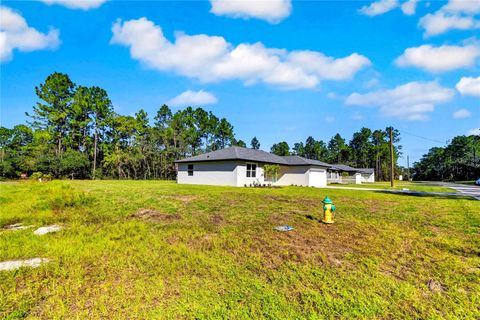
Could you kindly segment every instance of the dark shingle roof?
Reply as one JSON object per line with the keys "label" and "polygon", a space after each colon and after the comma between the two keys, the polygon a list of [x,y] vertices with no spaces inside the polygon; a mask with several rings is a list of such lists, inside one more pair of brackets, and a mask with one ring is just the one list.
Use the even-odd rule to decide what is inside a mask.
{"label": "dark shingle roof", "polygon": [[317,160],[308,159],[303,157],[297,156],[286,156],[284,157],[283,157],[287,162],[290,165],[312,165],[326,167],[331,167],[331,165],[321,161]]}
{"label": "dark shingle roof", "polygon": [[299,156],[289,156],[283,157],[260,150],[238,147],[230,147],[226,148],[191,157],[175,161],[176,163],[197,162],[213,161],[232,160],[243,160],[285,165],[310,165],[326,167],[330,167],[330,165],[320,161],[307,159]]}
{"label": "dark shingle roof", "polygon": [[358,168],[358,169],[361,173],[370,174],[374,173],[374,168]]}
{"label": "dark shingle roof", "polygon": [[332,166],[331,164],[331,169],[340,171],[353,172],[359,172],[359,169],[351,167],[347,165],[341,164],[333,164]]}
{"label": "dark shingle roof", "polygon": [[239,147],[229,147],[226,148],[210,152],[204,154],[183,159],[175,161],[178,163],[191,162],[218,161],[223,160],[244,160],[261,162],[265,163],[282,164],[287,164],[286,160],[279,156],[260,150],[251,149]]}

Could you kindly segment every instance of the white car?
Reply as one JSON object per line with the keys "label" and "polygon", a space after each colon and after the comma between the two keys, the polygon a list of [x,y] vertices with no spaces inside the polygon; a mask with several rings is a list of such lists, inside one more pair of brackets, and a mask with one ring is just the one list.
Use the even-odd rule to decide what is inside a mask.
{"label": "white car", "polygon": [[475,181],[475,184],[479,186],[480,186],[480,177],[479,179]]}

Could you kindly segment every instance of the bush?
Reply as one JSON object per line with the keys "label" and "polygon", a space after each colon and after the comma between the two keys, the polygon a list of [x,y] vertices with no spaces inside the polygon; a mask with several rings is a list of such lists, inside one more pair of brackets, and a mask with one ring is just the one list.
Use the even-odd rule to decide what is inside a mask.
{"label": "bush", "polygon": [[264,172],[265,178],[270,178],[274,181],[272,182],[276,182],[278,178],[278,174],[280,169],[280,166],[278,165],[264,165]]}
{"label": "bush", "polygon": [[39,181],[41,178],[41,181],[50,181],[52,178],[51,174],[45,174],[41,172],[34,172],[30,177],[31,180],[35,180]]}

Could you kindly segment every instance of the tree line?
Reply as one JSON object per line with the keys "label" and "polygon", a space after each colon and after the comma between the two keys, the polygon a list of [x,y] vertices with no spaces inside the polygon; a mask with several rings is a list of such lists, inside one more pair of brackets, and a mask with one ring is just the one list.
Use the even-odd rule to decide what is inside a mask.
{"label": "tree line", "polygon": [[446,147],[435,147],[430,149],[419,161],[414,164],[413,171],[413,178],[416,180],[442,180],[465,181],[478,179],[480,176],[480,136],[476,135],[468,136],[455,136]]}
{"label": "tree line", "polygon": [[[55,72],[35,89],[38,100],[31,114],[27,113],[28,123],[17,125],[11,129],[0,127],[0,176],[6,178],[17,178],[23,173],[30,174],[40,172],[59,178],[65,177],[86,179],[92,178],[143,179],[174,179],[176,174],[173,160],[231,146],[248,146],[245,142],[235,138],[234,128],[229,121],[203,109],[190,107],[174,112],[166,105],[159,107],[151,122],[147,113],[141,108],[133,117],[116,113],[106,91],[96,86],[88,87],[76,84],[65,74]],[[338,133],[327,142],[309,136],[305,141],[294,143],[291,148],[285,140],[272,145],[270,152],[279,155],[297,155],[334,164],[339,163],[359,168],[374,168],[377,180],[389,180],[389,126],[383,130],[359,129],[348,141]],[[479,141],[477,136],[453,138],[451,145],[444,148],[433,148],[413,168],[414,178],[427,180],[444,179],[472,179],[479,175],[478,169]],[[401,154],[400,135],[398,130],[393,129],[394,154],[395,162]],[[259,149],[260,143],[255,136],[250,142],[249,147]],[[402,168],[396,166],[396,174],[402,173]]]}
{"label": "tree line", "polygon": [[232,124],[224,118],[219,118],[212,113],[200,108],[194,109],[190,107],[174,112],[166,105],[161,106],[154,117],[154,123],[151,127],[148,115],[142,108],[133,116],[120,115],[113,110],[112,103],[104,89],[95,86],[87,87],[73,83],[67,74],[54,72],[35,89],[39,101],[33,108],[32,114],[28,114],[28,125],[18,125],[10,129],[0,126],[0,177],[15,178],[24,173],[42,172],[57,178],[63,177],[80,178],[159,179],[172,179],[176,176],[173,160],[233,145],[245,146],[245,142],[235,140]]}

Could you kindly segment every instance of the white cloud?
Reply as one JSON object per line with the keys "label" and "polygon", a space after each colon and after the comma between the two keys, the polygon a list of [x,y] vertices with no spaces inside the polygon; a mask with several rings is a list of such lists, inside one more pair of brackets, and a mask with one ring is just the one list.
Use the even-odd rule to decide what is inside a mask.
{"label": "white cloud", "polygon": [[411,15],[415,14],[417,4],[420,0],[407,0],[400,4],[398,0],[379,0],[371,3],[359,9],[360,13],[371,17],[374,16],[381,15],[385,13],[389,12],[399,7],[405,15]]}
{"label": "white cloud", "polygon": [[336,80],[341,80],[350,79],[363,67],[371,64],[369,60],[365,57],[356,53],[354,53],[347,57],[339,59],[328,57],[319,52],[311,51],[292,51],[288,57],[288,61],[291,65],[300,67],[300,68],[318,76],[323,79]]}
{"label": "white cloud", "polygon": [[476,0],[450,0],[445,6],[440,9],[451,13],[457,13],[476,14],[480,13],[480,2]]}
{"label": "white cloud", "polygon": [[119,20],[112,27],[113,36],[111,42],[129,47],[132,58],[137,59],[149,67],[161,71],[169,71],[205,82],[212,82],[224,80],[239,80],[249,85],[261,82],[288,89],[309,88],[316,87],[321,80],[349,80],[361,69],[371,64],[367,57],[354,53],[344,58],[333,58],[316,51],[288,51],[284,49],[276,49],[268,48],[259,42],[253,44],[243,43],[236,46],[229,43],[222,37],[202,34],[192,36],[177,32],[175,41],[171,42],[164,36],[161,28],[145,18],[123,22]]}
{"label": "white cloud", "polygon": [[424,36],[427,37],[441,34],[453,29],[462,30],[480,29],[480,20],[475,16],[480,14],[480,1],[470,0],[472,1],[460,0],[450,0],[448,3],[432,14],[428,14],[420,19],[419,24],[421,27],[425,29]]}
{"label": "white cloud", "polygon": [[456,89],[463,95],[477,96],[480,97],[480,76],[476,78],[470,77],[462,77],[458,83],[456,85]]}
{"label": "white cloud", "polygon": [[57,5],[62,5],[70,9],[76,9],[87,10],[97,8],[107,1],[108,0],[39,0],[46,4],[50,5],[59,4]]}
{"label": "white cloud", "polygon": [[477,58],[480,57],[480,46],[473,44],[462,46],[454,46],[444,45],[437,47],[429,45],[424,45],[417,47],[407,48],[401,56],[396,59],[396,65],[403,67],[408,67],[410,66],[419,68],[433,73],[437,73],[449,71],[461,68],[473,67]]}
{"label": "white cloud", "polygon": [[462,119],[469,118],[471,116],[471,112],[469,110],[465,109],[460,109],[456,111],[452,114],[453,119]]}
{"label": "white cloud", "polygon": [[378,78],[372,78],[367,81],[363,83],[363,86],[368,89],[370,89],[377,86],[380,82]]}
{"label": "white cloud", "polygon": [[357,112],[356,112],[352,114],[351,118],[354,120],[363,120],[364,118],[364,117],[361,113]]}
{"label": "white cloud", "polygon": [[360,13],[369,16],[375,16],[383,14],[390,11],[394,9],[399,6],[398,0],[380,0],[373,2],[367,6],[363,6],[359,11]]}
{"label": "white cloud", "polygon": [[470,130],[469,130],[467,134],[470,135],[475,135],[480,136],[480,128],[475,128]]}
{"label": "white cloud", "polygon": [[326,118],[325,116],[325,122],[327,123],[331,123],[335,122],[336,118],[335,120],[335,117],[331,116],[327,116]]}
{"label": "white cloud", "polygon": [[337,94],[334,92],[330,92],[327,94],[327,98],[332,99],[332,100],[337,99]]}
{"label": "white cloud", "polygon": [[227,16],[235,18],[242,18],[244,19],[253,18],[265,20],[271,23],[277,23],[289,16],[292,10],[291,1],[289,0],[209,0],[212,6],[211,11],[214,14],[218,16]]}
{"label": "white cloud", "polygon": [[433,14],[428,14],[420,19],[419,25],[425,29],[424,37],[428,37],[444,33],[451,29],[464,30],[474,29],[480,27],[480,22],[476,20],[471,16],[448,15],[442,12],[437,12]]}
{"label": "white cloud", "polygon": [[29,27],[26,21],[20,14],[5,6],[0,6],[0,62],[11,60],[15,49],[24,52],[46,49],[54,49],[60,44],[59,35],[59,31],[51,28],[47,34],[42,33],[31,27]]}
{"label": "white cloud", "polygon": [[378,107],[382,115],[388,117],[394,117],[413,121],[418,120],[428,120],[427,114],[434,111],[436,104],[444,103],[450,100],[454,95],[454,91],[450,89],[442,87],[437,82],[411,82],[398,86],[393,89],[383,90],[379,90],[363,94],[354,93],[347,97],[345,104],[355,106],[365,106]]}
{"label": "white cloud", "polygon": [[217,104],[218,100],[215,95],[209,92],[203,90],[197,91],[188,90],[184,92],[173,98],[167,102],[167,105],[174,106],[201,106]]}
{"label": "white cloud", "polygon": [[419,0],[409,0],[402,3],[401,8],[402,12],[406,15],[414,15],[416,11],[416,7]]}

